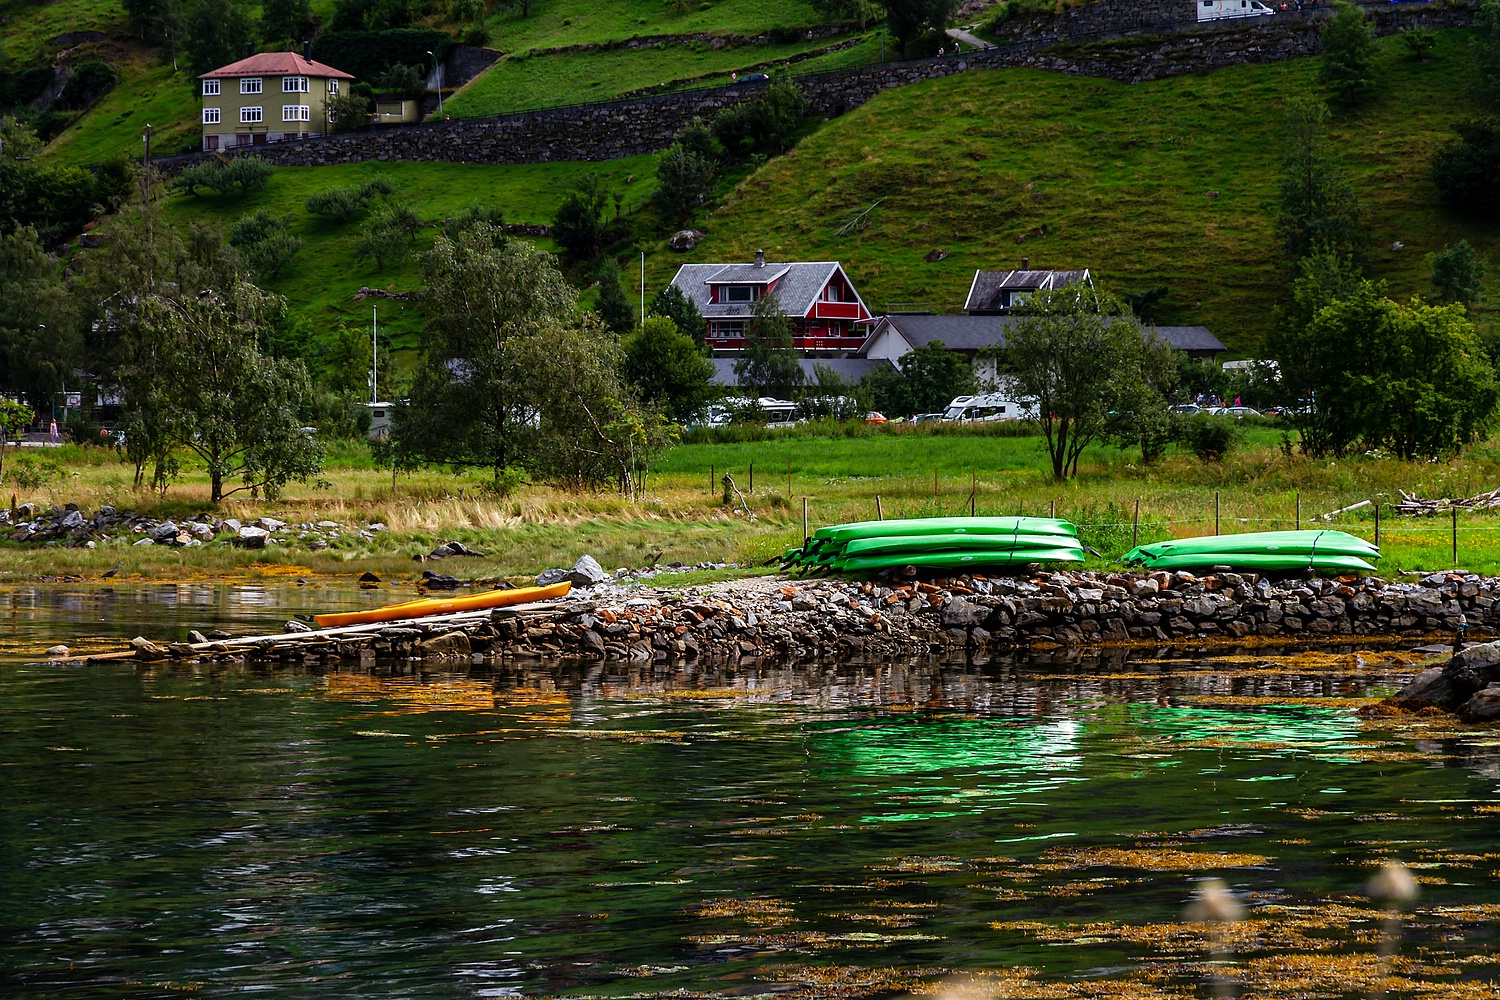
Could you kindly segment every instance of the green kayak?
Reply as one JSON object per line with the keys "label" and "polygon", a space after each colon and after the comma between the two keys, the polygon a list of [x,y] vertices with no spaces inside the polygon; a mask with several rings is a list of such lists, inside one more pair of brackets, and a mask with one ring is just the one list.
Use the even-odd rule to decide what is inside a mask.
{"label": "green kayak", "polygon": [[1268,571],[1309,569],[1333,573],[1372,573],[1376,568],[1364,559],[1354,555],[1322,554],[1313,555],[1285,553],[1222,553],[1170,554],[1146,559],[1145,566],[1151,569],[1188,569],[1227,566],[1235,569]]}
{"label": "green kayak", "polygon": [[924,552],[955,550],[997,552],[1033,548],[1077,547],[1076,541],[1069,536],[940,534],[919,536],[903,535],[854,539],[843,546],[842,554],[847,557],[902,553],[920,554]]}
{"label": "green kayak", "polygon": [[823,527],[814,532],[813,539],[843,542],[858,539],[898,535],[909,536],[957,534],[992,535],[1032,535],[1076,537],[1078,530],[1070,523],[1060,518],[1012,517],[943,517],[856,522]]}
{"label": "green kayak", "polygon": [[1125,560],[1166,555],[1215,553],[1270,554],[1379,556],[1379,549],[1370,542],[1348,533],[1334,530],[1303,530],[1299,531],[1263,532],[1164,540],[1139,546],[1126,555]]}
{"label": "green kayak", "polygon": [[955,569],[972,570],[990,567],[1005,567],[1037,562],[1082,562],[1084,558],[1082,549],[1075,547],[1040,548],[1010,551],[953,551],[899,554],[885,554],[862,557],[851,557],[840,560],[833,566],[838,572],[863,573],[895,568],[912,567],[922,569]]}

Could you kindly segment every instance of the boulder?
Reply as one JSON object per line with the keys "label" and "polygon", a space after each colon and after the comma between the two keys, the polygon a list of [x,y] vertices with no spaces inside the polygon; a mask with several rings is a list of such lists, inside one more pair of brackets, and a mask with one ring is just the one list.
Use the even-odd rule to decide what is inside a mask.
{"label": "boulder", "polygon": [[536,576],[536,587],[548,587],[569,580],[571,571],[566,569],[555,568],[546,570]]}
{"label": "boulder", "polygon": [[65,645],[59,644],[48,648],[44,654],[50,659],[65,658],[70,655],[70,648]]}
{"label": "boulder", "polygon": [[234,540],[234,544],[244,548],[255,549],[261,549],[265,548],[270,533],[266,528],[253,525],[245,525],[240,528]]}
{"label": "boulder", "polygon": [[179,532],[179,528],[174,521],[168,520],[158,525],[149,532],[150,537],[158,541],[163,541],[169,543]]}
{"label": "boulder", "polygon": [[1500,683],[1492,683],[1473,695],[1459,710],[1460,719],[1467,723],[1475,723],[1492,721],[1500,718]]}
{"label": "boulder", "polygon": [[445,590],[458,588],[462,585],[462,581],[451,575],[438,574],[429,570],[422,573],[421,585],[429,589]]}
{"label": "boulder", "polygon": [[418,655],[429,657],[468,656],[472,654],[472,647],[468,636],[459,630],[421,639],[417,644]]}
{"label": "boulder", "polygon": [[572,569],[566,574],[566,578],[574,587],[591,587],[608,581],[610,577],[603,569],[596,559],[590,555],[586,554],[579,557]]}
{"label": "boulder", "polygon": [[1455,688],[1453,676],[1443,667],[1433,667],[1418,674],[1400,691],[1391,700],[1402,707],[1415,708],[1431,705],[1452,712],[1473,694],[1473,689]]}
{"label": "boulder", "polygon": [[692,250],[706,235],[702,230],[681,230],[670,236],[668,244],[670,249],[681,252]]}

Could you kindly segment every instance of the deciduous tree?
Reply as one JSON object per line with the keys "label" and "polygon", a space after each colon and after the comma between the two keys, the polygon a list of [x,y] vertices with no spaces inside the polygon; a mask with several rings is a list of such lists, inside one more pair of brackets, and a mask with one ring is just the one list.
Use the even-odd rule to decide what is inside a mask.
{"label": "deciduous tree", "polygon": [[74,302],[62,279],[60,265],[46,254],[34,229],[26,226],[0,238],[0,389],[19,393],[39,411],[48,409],[57,392],[74,383],[73,368],[82,361],[82,343]]}
{"label": "deciduous tree", "polygon": [[782,310],[778,299],[773,292],[757,298],[752,305],[750,318],[746,326],[744,355],[733,366],[738,385],[754,395],[790,399],[805,381],[795,349],[792,323]]}
{"label": "deciduous tree", "polygon": [[1362,103],[1372,96],[1378,80],[1374,63],[1375,45],[1370,23],[1360,8],[1344,0],[1334,0],[1335,13],[1325,24],[1321,33],[1323,53],[1319,74],[1319,80],[1329,87],[1334,99],[1348,106]]}
{"label": "deciduous tree", "polygon": [[1062,481],[1076,474],[1079,457],[1086,446],[1106,432],[1113,416],[1140,404],[1148,381],[1144,372],[1148,351],[1143,331],[1123,304],[1075,285],[1031,297],[1025,311],[1011,327],[998,357],[1017,397],[1035,400],[1054,478]]}
{"label": "deciduous tree", "polygon": [[1343,176],[1336,158],[1327,150],[1326,127],[1328,111],[1321,101],[1300,96],[1288,103],[1281,127],[1283,149],[1280,185],[1280,207],[1274,227],[1289,260],[1296,260],[1320,247],[1343,254],[1351,252],[1361,240],[1358,203],[1353,189]]}
{"label": "deciduous tree", "polygon": [[934,340],[902,356],[900,369],[890,368],[873,373],[865,378],[873,392],[873,406],[888,416],[907,416],[918,413],[942,412],[955,396],[972,393],[979,387],[972,366],[962,355],[948,350],[942,340]]}
{"label": "deciduous tree", "polygon": [[1477,253],[1466,239],[1446,248],[1440,252],[1428,255],[1427,262],[1432,271],[1431,280],[1439,302],[1460,304],[1470,310],[1484,293],[1486,276],[1490,269],[1488,261]]}
{"label": "deciduous tree", "polygon": [[700,351],[696,340],[684,335],[670,319],[662,316],[647,317],[644,327],[625,337],[622,342],[625,377],[638,391],[643,402],[658,406],[679,423],[688,423],[698,418],[710,402],[722,394],[713,382],[714,366]]}
{"label": "deciduous tree", "polygon": [[256,40],[256,26],[244,4],[236,0],[196,0],[187,27],[188,40],[186,47],[189,64],[194,75],[200,75],[246,57],[248,44]]}

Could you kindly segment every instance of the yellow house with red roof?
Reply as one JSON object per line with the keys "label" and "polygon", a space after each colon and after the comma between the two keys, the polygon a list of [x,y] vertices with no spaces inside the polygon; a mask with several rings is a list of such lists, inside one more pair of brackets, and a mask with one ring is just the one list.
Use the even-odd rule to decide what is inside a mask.
{"label": "yellow house with red roof", "polygon": [[200,76],[202,103],[202,149],[212,150],[315,136],[329,132],[328,98],[347,93],[354,76],[293,52],[258,53]]}

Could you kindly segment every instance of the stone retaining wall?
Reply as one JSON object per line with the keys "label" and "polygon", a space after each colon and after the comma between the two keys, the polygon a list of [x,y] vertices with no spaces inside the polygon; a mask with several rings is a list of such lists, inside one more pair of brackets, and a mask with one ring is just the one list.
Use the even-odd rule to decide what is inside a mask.
{"label": "stone retaining wall", "polygon": [[1153,646],[1263,637],[1289,642],[1330,641],[1351,637],[1413,637],[1455,633],[1460,627],[1500,634],[1500,581],[1456,573],[1435,574],[1410,584],[1368,579],[1278,581],[1228,572],[1199,577],[1187,573],[1109,574],[1063,572],[991,579],[975,576],[891,585],[870,582],[741,580],[682,593],[609,584],[578,588],[552,608],[525,613],[505,609],[462,623],[417,620],[392,623],[374,633],[355,637],[303,631],[266,641],[232,650],[222,643],[160,644],[137,640],[139,659],[208,657],[336,660],[383,656],[430,658],[576,658],[617,661],[765,658],[786,662],[992,651],[1031,647]]}

